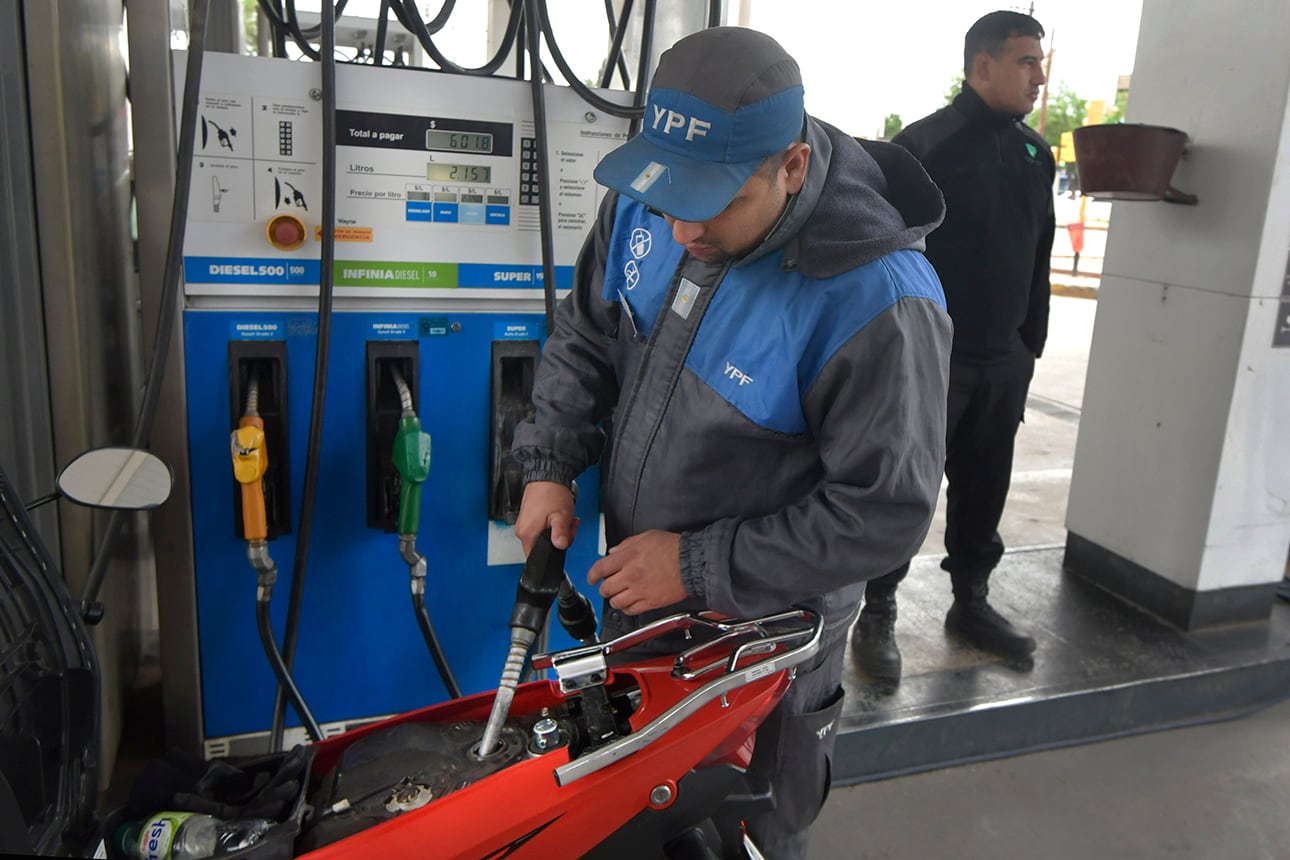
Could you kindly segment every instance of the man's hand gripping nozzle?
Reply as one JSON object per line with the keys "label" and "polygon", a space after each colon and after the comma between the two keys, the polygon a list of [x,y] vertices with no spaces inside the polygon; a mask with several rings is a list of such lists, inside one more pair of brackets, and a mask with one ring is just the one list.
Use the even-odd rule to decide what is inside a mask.
{"label": "man's hand gripping nozzle", "polygon": [[564,570],[565,551],[553,547],[549,528],[539,536],[526,562],[519,582],[510,624],[511,646],[499,683],[495,700],[477,752],[483,758],[498,751],[501,746],[499,736],[508,714],[529,650],[544,626],[553,601],[559,597],[559,619],[569,633],[585,643],[594,642],[596,625],[594,610],[589,600],[575,589]]}

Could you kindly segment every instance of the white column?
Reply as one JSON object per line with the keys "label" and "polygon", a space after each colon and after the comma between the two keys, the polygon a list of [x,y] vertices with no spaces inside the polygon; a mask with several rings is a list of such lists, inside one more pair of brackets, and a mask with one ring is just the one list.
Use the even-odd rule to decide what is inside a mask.
{"label": "white column", "polygon": [[1184,628],[1268,616],[1274,587],[1283,578],[1290,539],[1290,330],[1277,337],[1278,326],[1290,326],[1290,56],[1290,19],[1283,0],[1249,0],[1240,4],[1217,4],[1203,0],[1145,0],[1127,115],[1128,122],[1176,127],[1190,134],[1189,152],[1173,178],[1176,188],[1199,195],[1198,206],[1126,201],[1114,205],[1102,278],[1068,507],[1067,565]]}

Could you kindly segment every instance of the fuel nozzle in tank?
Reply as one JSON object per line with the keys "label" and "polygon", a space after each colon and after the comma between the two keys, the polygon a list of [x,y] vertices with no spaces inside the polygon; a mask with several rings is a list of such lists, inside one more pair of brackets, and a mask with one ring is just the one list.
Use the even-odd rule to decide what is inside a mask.
{"label": "fuel nozzle in tank", "polygon": [[497,751],[499,734],[507,716],[529,650],[546,623],[552,603],[559,600],[558,619],[569,634],[587,644],[595,641],[596,619],[591,602],[575,589],[564,569],[565,551],[553,547],[549,528],[539,536],[527,559],[517,587],[516,599],[511,618],[511,646],[499,683],[495,700],[478,749],[482,757]]}

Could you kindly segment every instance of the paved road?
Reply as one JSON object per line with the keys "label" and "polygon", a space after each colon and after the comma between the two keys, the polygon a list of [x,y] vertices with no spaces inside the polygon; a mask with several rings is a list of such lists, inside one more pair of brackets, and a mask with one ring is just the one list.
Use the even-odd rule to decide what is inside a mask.
{"label": "paved road", "polygon": [[[1055,275],[1064,276],[1072,271],[1079,276],[1095,278],[1100,275],[1105,254],[1109,222],[1112,204],[1108,201],[1100,201],[1089,198],[1071,199],[1064,195],[1057,195],[1054,200],[1057,229],[1052,250],[1052,269]],[[1085,226],[1083,232],[1083,243],[1078,264],[1075,263],[1072,236],[1067,224],[1081,221]],[[1067,277],[1058,277],[1062,281],[1069,281]]]}

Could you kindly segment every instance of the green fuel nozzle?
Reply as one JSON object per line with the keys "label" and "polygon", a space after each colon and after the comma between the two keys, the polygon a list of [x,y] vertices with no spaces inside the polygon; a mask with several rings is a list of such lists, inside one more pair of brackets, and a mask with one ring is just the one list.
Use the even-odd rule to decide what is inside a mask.
{"label": "green fuel nozzle", "polygon": [[403,410],[395,437],[392,455],[392,463],[401,480],[398,521],[400,555],[409,566],[412,600],[420,628],[450,698],[459,698],[462,693],[438,640],[425,605],[427,562],[415,547],[420,515],[421,489],[429,473],[431,457],[431,436],[423,431],[412,405],[411,394],[398,371],[392,367],[391,371],[403,402]]}
{"label": "green fuel nozzle", "polygon": [[402,535],[411,535],[417,533],[420,516],[421,488],[429,473],[431,456],[431,437],[421,429],[421,424],[415,414],[405,413],[400,419],[395,438],[392,459],[394,467],[401,479],[398,531]]}

